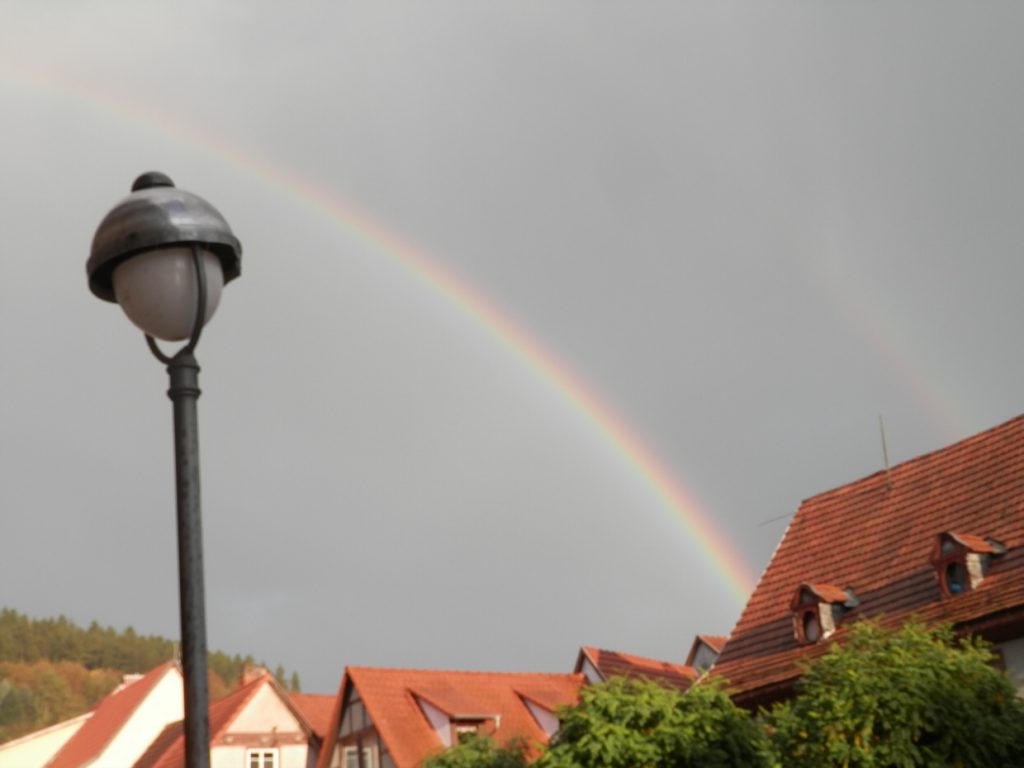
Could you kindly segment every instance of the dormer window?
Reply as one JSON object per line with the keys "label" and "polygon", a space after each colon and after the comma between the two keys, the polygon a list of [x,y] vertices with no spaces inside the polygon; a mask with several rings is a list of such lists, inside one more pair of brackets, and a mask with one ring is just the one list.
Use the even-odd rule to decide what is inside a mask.
{"label": "dormer window", "polygon": [[978,587],[986,576],[994,558],[1004,554],[1006,550],[1004,545],[994,539],[971,534],[946,531],[938,535],[933,551],[931,560],[943,594],[952,597],[972,590]]}
{"label": "dormer window", "polygon": [[481,726],[485,725],[483,719],[477,719],[462,718],[460,719],[452,720],[451,725],[454,743],[461,743],[481,731]]}
{"label": "dormer window", "polygon": [[791,604],[793,613],[794,635],[797,641],[804,644],[812,644],[829,638],[835,631],[845,613],[859,605],[859,601],[851,588],[844,589],[828,584],[817,584],[805,583],[798,588]]}

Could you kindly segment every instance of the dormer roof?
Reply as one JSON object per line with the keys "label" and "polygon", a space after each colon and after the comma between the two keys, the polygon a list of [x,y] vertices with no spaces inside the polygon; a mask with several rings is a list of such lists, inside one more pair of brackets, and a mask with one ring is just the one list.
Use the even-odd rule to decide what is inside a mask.
{"label": "dormer roof", "polygon": [[846,604],[850,599],[850,594],[844,589],[834,585],[821,583],[804,583],[798,587],[789,608],[796,609],[803,601],[805,595],[809,595],[817,601],[832,604]]}
{"label": "dormer roof", "polygon": [[729,637],[727,636],[700,634],[696,636],[696,640],[701,642],[717,653],[721,653]]}
{"label": "dormer roof", "polygon": [[949,531],[945,531],[939,534],[936,546],[935,558],[940,556],[943,543],[947,541],[955,543],[967,551],[972,553],[997,555],[1005,553],[1005,547],[1000,543],[992,539],[978,535]]}

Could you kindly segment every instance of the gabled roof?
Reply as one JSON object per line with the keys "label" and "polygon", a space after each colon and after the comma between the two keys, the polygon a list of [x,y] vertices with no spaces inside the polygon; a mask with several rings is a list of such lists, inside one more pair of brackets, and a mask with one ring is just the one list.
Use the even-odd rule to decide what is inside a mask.
{"label": "gabled roof", "polygon": [[[863,616],[882,616],[885,624],[900,624],[912,615],[930,623],[952,622],[965,631],[983,632],[996,641],[1010,623],[1024,620],[1024,417],[1019,417],[970,438],[806,500],[797,511],[714,667],[713,673],[727,678],[739,692],[738,700],[752,703],[777,697],[799,676],[798,661],[824,653],[827,642],[798,646],[794,636],[790,601],[800,584],[835,585],[852,588],[861,604],[847,613],[834,637],[842,638],[842,626]],[[983,582],[970,592],[943,598],[931,557],[938,534],[952,531],[975,546],[988,545],[989,537],[1006,546],[1006,553],[995,558]]]}
{"label": "gabled roof", "polygon": [[1001,549],[985,538],[973,534],[961,533],[950,531],[946,535],[972,552],[981,553],[1000,553]]}
{"label": "gabled roof", "polygon": [[709,635],[696,635],[688,653],[686,661],[686,666],[693,667],[696,655],[701,645],[705,645],[716,655],[720,654],[728,638],[727,636]]}
{"label": "gabled roof", "polygon": [[847,592],[841,587],[832,584],[820,583],[809,583],[799,584],[798,591],[808,591],[816,598],[821,601],[831,603],[845,603],[849,598]]}
{"label": "gabled roof", "polygon": [[455,720],[462,718],[488,718],[494,723],[493,737],[502,744],[516,737],[524,738],[529,745],[547,742],[547,734],[530,712],[529,702],[553,713],[562,706],[575,704],[584,679],[580,674],[497,673],[348,667],[345,674],[318,765],[324,768],[328,765],[335,746],[342,717],[342,707],[350,690],[362,701],[380,737],[398,768],[418,765],[426,757],[442,750],[443,746],[417,700],[421,700]]}
{"label": "gabled roof", "polygon": [[697,635],[697,639],[702,642],[714,651],[720,654],[729,636],[707,635]]}
{"label": "gabled roof", "polygon": [[605,681],[613,677],[643,678],[671,686],[685,691],[700,674],[691,666],[672,663],[624,653],[584,646],[580,650],[575,668],[575,672],[582,672],[585,658],[599,671]]}
{"label": "gabled roof", "polygon": [[302,714],[310,726],[313,732],[318,738],[323,739],[328,731],[336,697],[331,695],[323,694],[290,693],[289,695],[294,705]]}
{"label": "gabled roof", "polygon": [[179,674],[175,662],[167,662],[105,697],[94,709],[92,715],[63,746],[50,761],[47,768],[81,768],[96,759],[118,734],[148,695],[167,674]]}
{"label": "gabled roof", "polygon": [[[270,674],[265,674],[241,686],[209,706],[209,728],[211,745],[217,743],[225,734],[233,722],[243,711],[259,690],[266,686],[272,687],[299,722],[306,734],[312,733],[309,723],[290,699],[288,693],[281,688]],[[179,721],[168,726],[135,764],[133,768],[182,768],[185,763],[185,743],[183,723]]]}

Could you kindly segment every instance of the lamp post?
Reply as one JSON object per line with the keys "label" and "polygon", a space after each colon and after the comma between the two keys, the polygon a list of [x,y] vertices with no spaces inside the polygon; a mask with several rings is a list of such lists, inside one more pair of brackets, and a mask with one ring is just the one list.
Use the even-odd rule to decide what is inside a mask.
{"label": "lamp post", "polygon": [[[203,327],[218,306],[222,286],[240,274],[241,245],[220,213],[200,197],[176,188],[168,176],[152,171],[136,178],[131,193],[111,210],[97,228],[86,267],[90,290],[102,300],[119,303],[131,321],[143,331],[150,350],[167,367],[170,383],[168,394],[173,403],[177,512],[180,615],[184,690],[186,767],[209,768],[208,697],[200,501],[197,408],[199,367],[193,354]],[[155,339],[188,342],[171,356],[162,353]]]}

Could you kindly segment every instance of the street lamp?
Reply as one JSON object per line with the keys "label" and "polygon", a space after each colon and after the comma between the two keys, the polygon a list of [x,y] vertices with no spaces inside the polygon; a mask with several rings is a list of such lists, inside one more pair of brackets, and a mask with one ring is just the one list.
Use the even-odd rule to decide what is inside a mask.
{"label": "street lamp", "polygon": [[[190,768],[207,768],[209,763],[208,698],[200,502],[197,408],[199,367],[193,354],[203,327],[218,306],[222,286],[240,275],[241,245],[220,213],[200,197],[176,188],[166,175],[152,171],[136,178],[131,193],[110,211],[97,228],[86,267],[90,289],[99,299],[120,304],[131,321],[143,331],[150,350],[167,368],[170,380],[168,395],[173,401],[182,661],[184,675],[186,764]],[[163,353],[154,339],[188,342],[171,357]]]}

